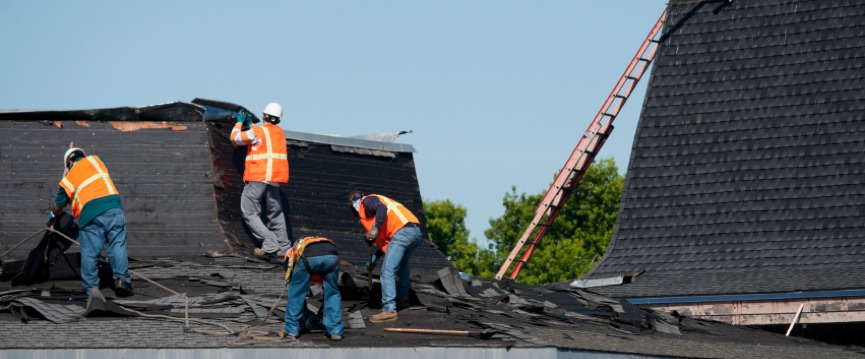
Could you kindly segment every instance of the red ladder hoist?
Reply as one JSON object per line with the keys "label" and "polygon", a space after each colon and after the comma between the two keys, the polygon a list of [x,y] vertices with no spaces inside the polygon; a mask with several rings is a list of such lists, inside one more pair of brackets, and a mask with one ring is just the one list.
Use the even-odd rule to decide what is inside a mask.
{"label": "red ladder hoist", "polygon": [[[658,47],[660,30],[667,13],[665,9],[621,77],[611,93],[580,140],[564,166],[535,210],[535,216],[532,221],[503,264],[496,276],[496,280],[501,280],[513,263],[517,263],[509,278],[515,279],[548,229],[590,165],[613,128],[612,124],[622,107],[653,60]],[[522,255],[521,259],[516,259],[527,242],[529,245]],[[532,242],[526,241],[534,234]]]}

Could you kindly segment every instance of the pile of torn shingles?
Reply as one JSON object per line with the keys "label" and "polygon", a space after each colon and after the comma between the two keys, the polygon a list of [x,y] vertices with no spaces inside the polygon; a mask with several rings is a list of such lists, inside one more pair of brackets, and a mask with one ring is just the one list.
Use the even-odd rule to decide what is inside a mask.
{"label": "pile of torn shingles", "polygon": [[[76,349],[123,348],[127,350],[166,349],[208,349],[239,350],[253,348],[310,348],[318,350],[357,348],[381,350],[404,348],[486,349],[554,348],[560,353],[601,353],[610,357],[634,357],[751,358],[845,358],[862,357],[862,353],[854,350],[725,324],[671,316],[646,310],[596,294],[559,285],[535,287],[473,279],[466,282],[450,269],[442,269],[434,281],[413,281],[412,307],[401,310],[399,322],[371,324],[366,319],[377,310],[379,286],[376,279],[372,292],[368,291],[369,277],[343,260],[340,280],[346,329],[345,339],[338,342],[328,340],[322,333],[311,332],[292,342],[279,340],[275,334],[281,327],[285,303],[282,265],[236,256],[210,257],[190,260],[162,259],[131,262],[132,271],[153,281],[136,278],[135,296],[117,300],[107,288],[102,290],[109,300],[104,310],[92,310],[83,317],[85,302],[78,279],[54,280],[27,286],[11,286],[9,281],[0,282],[0,356],[7,350]],[[387,327],[468,331],[463,335],[416,334],[384,331]],[[314,298],[307,302],[313,312],[320,306],[320,291],[313,287]]]}

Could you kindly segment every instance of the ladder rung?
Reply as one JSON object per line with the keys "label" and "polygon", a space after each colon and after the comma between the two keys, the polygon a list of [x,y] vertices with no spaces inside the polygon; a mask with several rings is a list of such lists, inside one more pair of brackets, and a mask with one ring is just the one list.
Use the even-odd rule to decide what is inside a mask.
{"label": "ladder rung", "polygon": [[626,96],[617,94],[615,95],[613,96],[615,97],[625,99],[628,97]]}
{"label": "ladder rung", "polygon": [[643,58],[644,57],[640,57],[639,56],[638,61],[642,61],[649,62],[651,61],[651,59]]}
{"label": "ladder rung", "polygon": [[605,113],[602,113],[602,115],[611,117],[615,117],[616,115],[617,114],[612,114],[607,112],[603,112]]}
{"label": "ladder rung", "polygon": [[634,80],[638,80],[638,78],[633,76],[627,75],[629,76],[626,76],[627,79]]}

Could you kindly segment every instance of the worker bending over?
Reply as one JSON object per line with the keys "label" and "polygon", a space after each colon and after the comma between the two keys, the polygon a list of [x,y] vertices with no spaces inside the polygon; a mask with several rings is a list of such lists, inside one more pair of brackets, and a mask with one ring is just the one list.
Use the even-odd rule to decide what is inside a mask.
{"label": "worker bending over", "polygon": [[98,258],[107,242],[107,253],[114,278],[113,289],[118,296],[128,296],[133,294],[126,247],[126,223],[119,194],[110,177],[106,166],[97,155],[87,156],[82,148],[73,148],[67,150],[64,156],[64,176],[59,183],[60,187],[52,207],[51,218],[59,214],[67,204],[70,204],[73,216],[78,220],[81,262],[80,269],[84,292],[91,296],[103,297],[99,291]]}
{"label": "worker bending over", "polygon": [[[370,322],[384,322],[397,320],[397,302],[402,307],[408,306],[410,285],[410,258],[414,250],[423,243],[418,219],[403,205],[387,197],[376,194],[365,195],[357,191],[352,191],[348,198],[355,215],[359,216],[361,225],[366,229],[365,239],[368,245],[376,245],[379,251],[384,252],[381,277],[382,299],[382,312],[369,317]],[[376,263],[372,262],[368,269],[372,269]]]}
{"label": "worker bending over", "polygon": [[[244,220],[256,242],[261,244],[254,251],[255,256],[283,255],[291,246],[283,213],[280,185],[288,182],[289,172],[286,143],[284,133],[278,125],[282,116],[282,107],[276,103],[268,103],[263,111],[264,126],[252,125],[252,116],[242,110],[237,114],[237,122],[230,135],[235,145],[247,146],[247,152],[243,179],[245,183],[241,200],[241,208]],[[261,220],[262,206],[265,206],[266,224]],[[242,126],[249,126],[249,130],[243,130]]]}
{"label": "worker bending over", "polygon": [[321,237],[303,237],[286,254],[284,260],[287,264],[286,278],[289,282],[284,328],[280,333],[280,337],[294,339],[301,333],[310,330],[309,318],[306,314],[305,300],[309,289],[309,280],[322,283],[324,293],[323,312],[323,323],[331,340],[341,340],[344,329],[342,319],[341,296],[337,286],[337,281],[339,276],[338,253],[332,240]]}

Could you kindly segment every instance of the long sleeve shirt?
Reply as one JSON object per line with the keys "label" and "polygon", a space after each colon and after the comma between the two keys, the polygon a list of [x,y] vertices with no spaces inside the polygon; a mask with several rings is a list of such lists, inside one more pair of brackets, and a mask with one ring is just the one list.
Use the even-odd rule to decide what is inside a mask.
{"label": "long sleeve shirt", "polygon": [[[233,143],[238,146],[253,146],[258,145],[262,143],[261,139],[257,138],[254,132],[251,128],[245,131],[242,130],[242,124],[237,122],[231,132],[230,137]],[[272,186],[279,187],[279,183],[273,182],[264,181],[262,182]]]}
{"label": "long sleeve shirt", "polygon": [[381,228],[381,226],[387,218],[387,206],[378,199],[380,198],[373,196],[369,196],[364,199],[361,204],[361,209],[365,211],[365,214],[367,218],[375,216],[375,221],[373,226],[376,228]]}
{"label": "long sleeve shirt", "polygon": [[[78,223],[79,228],[83,228],[99,215],[110,209],[117,208],[122,209],[122,203],[119,195],[115,194],[93,199],[86,203],[79,214]],[[63,208],[68,205],[70,199],[63,187],[60,187],[55,198],[55,203],[58,207]]]}
{"label": "long sleeve shirt", "polygon": [[230,137],[235,145],[241,146],[256,145],[260,144],[261,140],[257,138],[253,130],[251,129],[242,132],[241,123],[237,123],[232,130]]}

